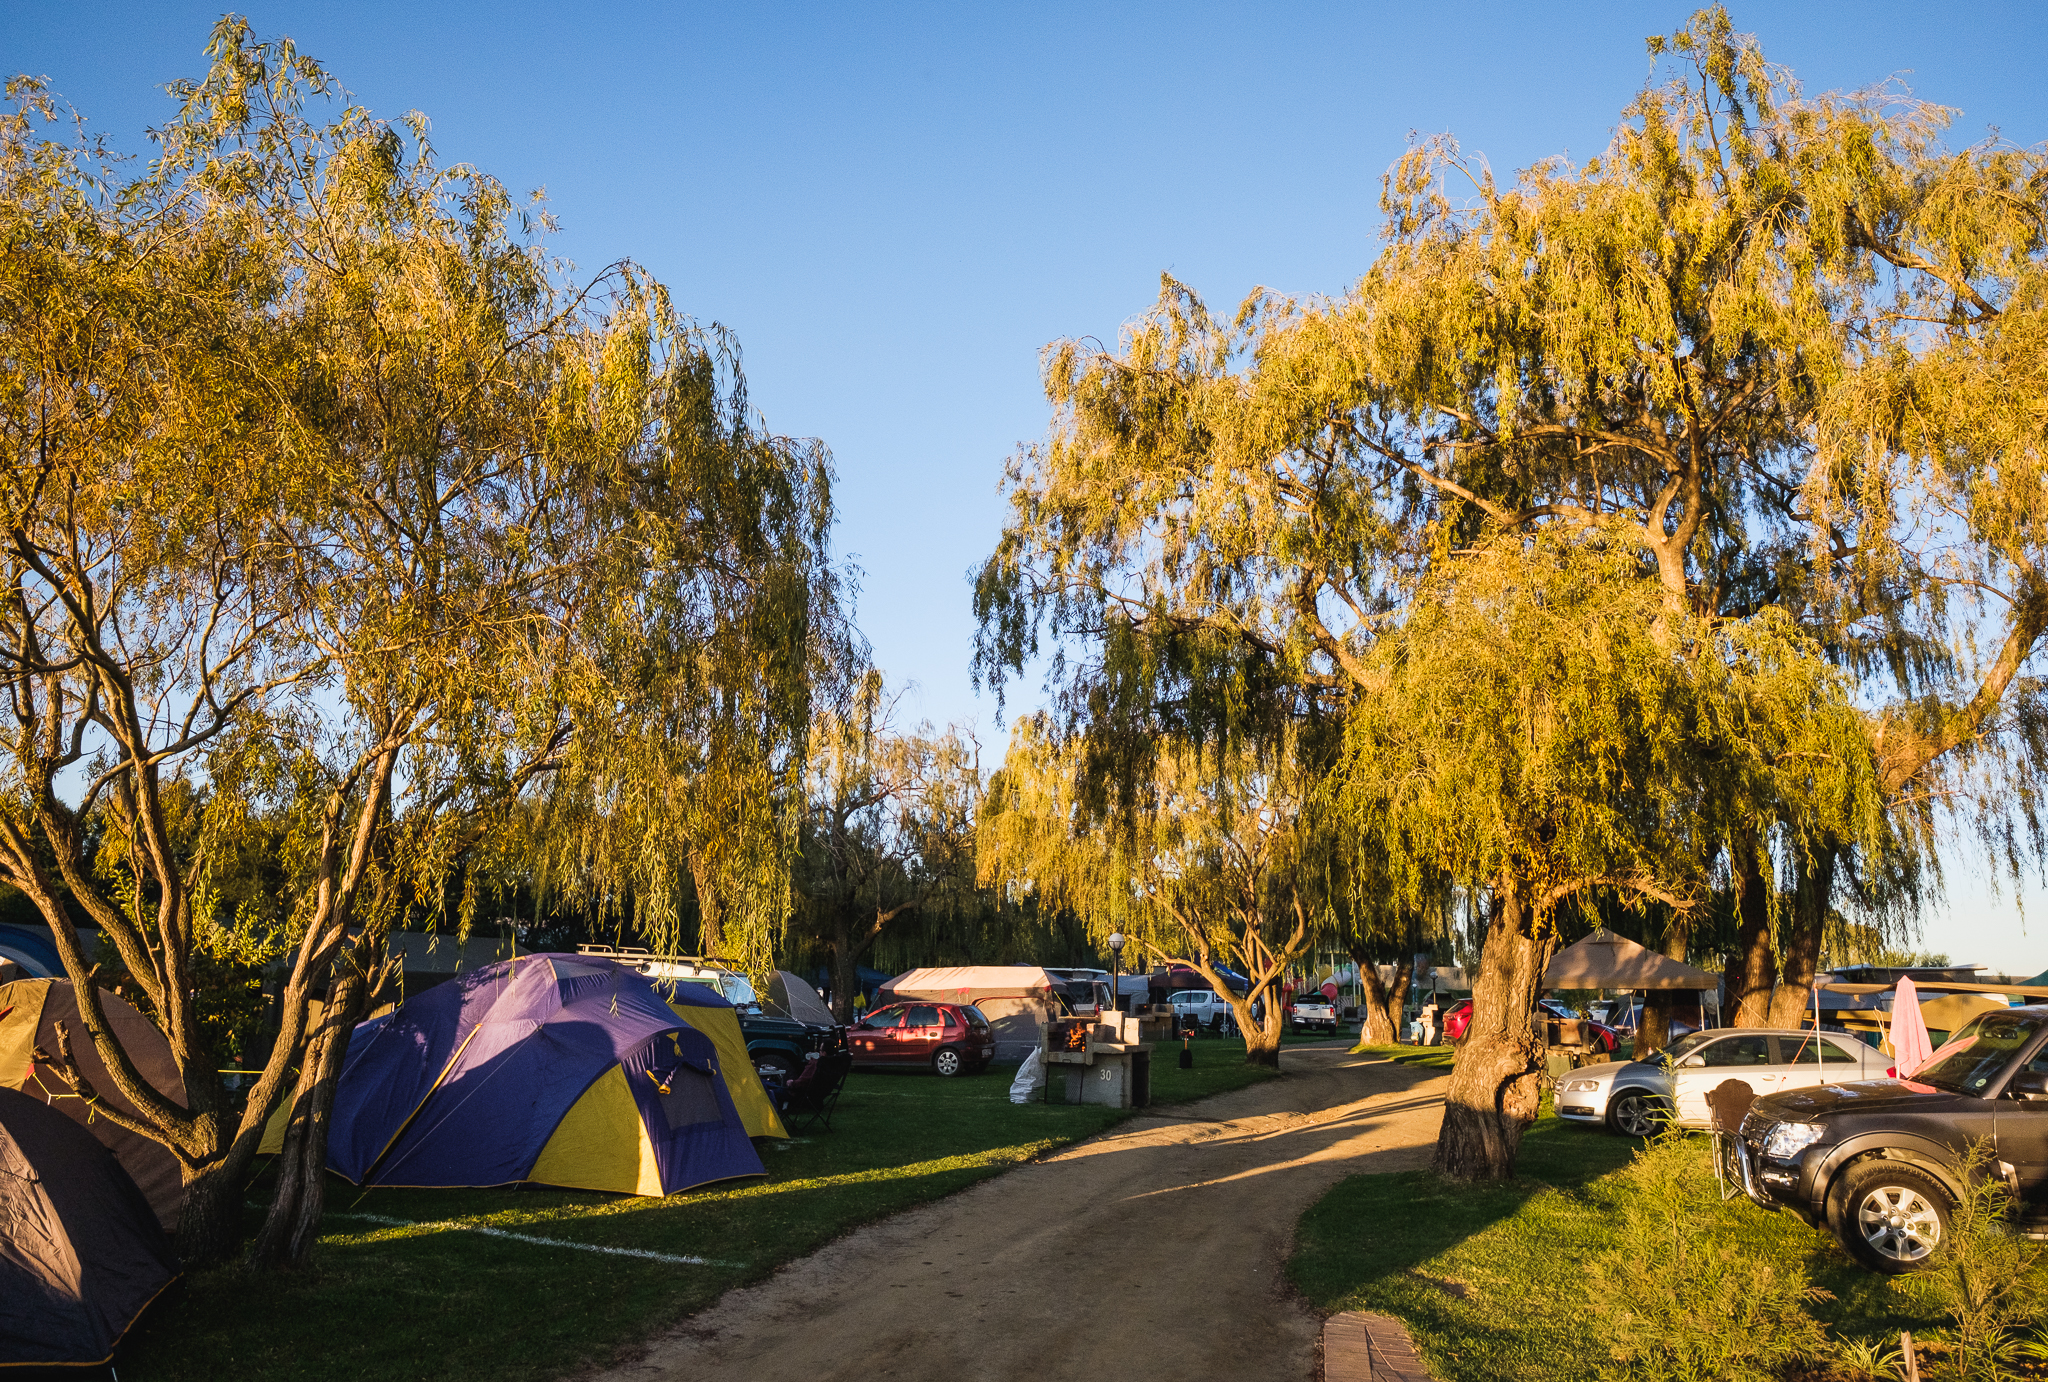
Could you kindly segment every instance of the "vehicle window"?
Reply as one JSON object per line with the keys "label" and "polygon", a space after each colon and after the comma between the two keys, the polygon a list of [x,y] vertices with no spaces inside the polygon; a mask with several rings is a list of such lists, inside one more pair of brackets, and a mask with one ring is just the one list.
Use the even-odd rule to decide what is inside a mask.
{"label": "vehicle window", "polygon": [[1673,1061],[1679,1061],[1692,1054],[1714,1037],[1713,1033],[1692,1033],[1683,1037],[1671,1046],[1665,1054]]}
{"label": "vehicle window", "polygon": [[878,1029],[898,1027],[903,1015],[903,1008],[889,1007],[870,1014],[859,1024],[865,1027]]}
{"label": "vehicle window", "polygon": [[1840,1064],[1857,1064],[1857,1057],[1837,1042],[1824,1036],[1817,1038],[1810,1036],[1777,1038],[1780,1051],[1780,1064],[1813,1063]]}
{"label": "vehicle window", "polygon": [[750,982],[742,975],[726,973],[720,975],[720,987],[726,999],[737,1007],[757,1002],[757,996]]}
{"label": "vehicle window", "polygon": [[987,1018],[978,1007],[969,1005],[961,1009],[969,1025],[986,1027],[990,1024]]}
{"label": "vehicle window", "polygon": [[903,1025],[907,1028],[933,1027],[942,1025],[938,1010],[935,1006],[921,1005],[910,1009]]}
{"label": "vehicle window", "polygon": [[1760,1034],[1723,1038],[1704,1048],[1700,1053],[1708,1067],[1764,1066],[1773,1063],[1769,1037]]}
{"label": "vehicle window", "polygon": [[2035,1036],[2048,1014],[2014,1011],[2005,1013],[1987,1013],[1971,1021],[1937,1054],[1937,1058],[1910,1077],[1914,1082],[1975,1095],[1989,1085],[2015,1052]]}

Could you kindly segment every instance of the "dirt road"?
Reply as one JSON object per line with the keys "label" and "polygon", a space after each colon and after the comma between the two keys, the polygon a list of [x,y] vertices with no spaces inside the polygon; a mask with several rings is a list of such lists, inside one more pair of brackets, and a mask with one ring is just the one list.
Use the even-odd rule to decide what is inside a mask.
{"label": "dirt road", "polygon": [[1287,1078],[1131,1120],[1116,1130],[944,1200],[854,1232],[755,1287],[734,1291],[654,1344],[644,1358],[603,1375],[609,1382],[823,1382],[876,1377],[938,1382],[1050,1381],[1155,1376],[1167,1358],[1173,1375],[1225,1382],[1310,1382],[1318,1322],[1286,1289],[1281,1270],[1298,1214],[1346,1174],[1425,1166],[1440,1120],[1445,1074],[1351,1057],[1340,1049],[1294,1049],[1282,1054]]}

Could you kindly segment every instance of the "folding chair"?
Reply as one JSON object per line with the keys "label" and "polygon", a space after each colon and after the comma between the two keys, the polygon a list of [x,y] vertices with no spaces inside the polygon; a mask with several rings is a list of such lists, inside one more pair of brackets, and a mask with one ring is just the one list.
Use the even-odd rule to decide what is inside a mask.
{"label": "folding chair", "polygon": [[782,1085],[778,1104],[792,1132],[806,1132],[820,1123],[827,1132],[831,1127],[831,1118],[854,1060],[849,1050],[807,1058],[803,1068]]}

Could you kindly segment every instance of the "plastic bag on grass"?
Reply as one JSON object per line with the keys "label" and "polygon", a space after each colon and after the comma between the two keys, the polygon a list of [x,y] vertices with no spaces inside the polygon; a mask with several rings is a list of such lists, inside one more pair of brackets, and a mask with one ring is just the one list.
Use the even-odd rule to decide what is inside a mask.
{"label": "plastic bag on grass", "polygon": [[1020,1066],[1010,1088],[1010,1099],[1013,1104],[1020,1104],[1031,1101],[1038,1090],[1044,1086],[1046,1079],[1040,1050],[1032,1050]]}

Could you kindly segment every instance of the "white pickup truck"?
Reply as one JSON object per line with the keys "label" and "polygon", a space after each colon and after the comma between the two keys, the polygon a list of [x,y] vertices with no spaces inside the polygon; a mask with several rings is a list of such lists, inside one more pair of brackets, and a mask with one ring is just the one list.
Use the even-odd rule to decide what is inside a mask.
{"label": "white pickup truck", "polygon": [[1179,1026],[1184,1028],[1190,1026],[1206,1027],[1219,1033],[1235,1023],[1235,1019],[1230,1004],[1211,990],[1184,989],[1173,992],[1170,1000]]}
{"label": "white pickup truck", "polygon": [[1309,1028],[1326,1029],[1334,1034],[1337,1028],[1338,1020],[1335,1006],[1319,992],[1302,996],[1295,1001],[1290,1012],[1290,1021],[1294,1032],[1299,1033]]}

